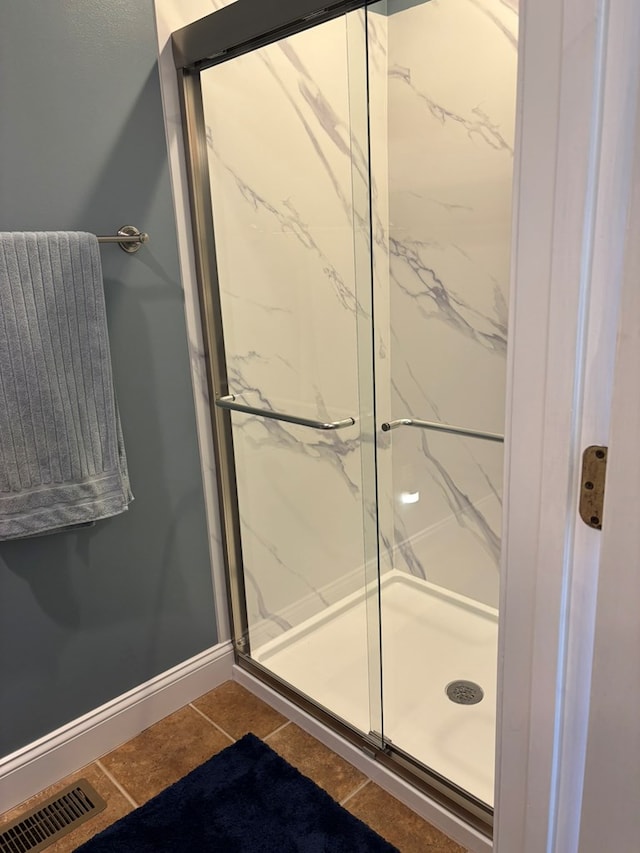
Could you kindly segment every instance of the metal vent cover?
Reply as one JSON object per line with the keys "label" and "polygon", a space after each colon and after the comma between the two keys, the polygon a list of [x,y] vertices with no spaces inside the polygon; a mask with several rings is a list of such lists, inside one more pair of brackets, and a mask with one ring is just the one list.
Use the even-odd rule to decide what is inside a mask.
{"label": "metal vent cover", "polygon": [[454,703],[466,705],[473,705],[479,703],[484,697],[484,692],[480,686],[473,682],[465,680],[455,680],[447,685],[445,689],[448,698]]}
{"label": "metal vent cover", "polygon": [[85,778],[75,781],[51,798],[22,814],[5,826],[0,833],[0,853],[38,853],[106,808],[105,802]]}

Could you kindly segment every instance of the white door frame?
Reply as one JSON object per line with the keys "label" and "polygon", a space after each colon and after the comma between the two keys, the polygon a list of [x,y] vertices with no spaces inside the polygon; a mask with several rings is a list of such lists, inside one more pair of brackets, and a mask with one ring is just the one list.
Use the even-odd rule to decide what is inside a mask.
{"label": "white door frame", "polygon": [[590,699],[595,611],[602,534],[585,526],[577,515],[580,456],[588,444],[609,444],[609,426],[624,243],[634,140],[640,29],[640,4],[631,0],[524,0],[521,11],[517,153],[507,423],[505,511],[499,662],[500,687],[496,797],[495,849],[501,853],[573,853],[578,847]]}
{"label": "white door frame", "polygon": [[601,574],[597,598],[591,706],[588,735],[579,853],[597,853],[608,848],[623,851],[637,850],[640,836],[640,810],[636,801],[640,790],[640,727],[637,720],[640,703],[640,523],[640,454],[637,449],[640,432],[640,383],[638,373],[640,362],[640,123],[640,104],[639,100],[636,110],[636,139],[631,208],[626,232],[628,239],[623,278],[621,313],[613,388],[613,399],[601,555]]}

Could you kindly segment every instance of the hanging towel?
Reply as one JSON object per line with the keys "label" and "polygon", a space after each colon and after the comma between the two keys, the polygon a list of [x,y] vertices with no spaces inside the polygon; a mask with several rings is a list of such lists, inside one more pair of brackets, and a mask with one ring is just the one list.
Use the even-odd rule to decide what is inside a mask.
{"label": "hanging towel", "polygon": [[125,511],[132,498],[112,379],[99,248],[96,235],[78,232],[0,233],[0,541],[35,536],[93,522]]}

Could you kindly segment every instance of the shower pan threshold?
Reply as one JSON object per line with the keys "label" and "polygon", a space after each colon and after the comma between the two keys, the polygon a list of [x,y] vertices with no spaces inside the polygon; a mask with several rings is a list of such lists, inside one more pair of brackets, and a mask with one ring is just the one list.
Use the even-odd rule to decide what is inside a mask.
{"label": "shower pan threshold", "polygon": [[[385,737],[397,747],[488,805],[493,806],[498,611],[490,607],[398,570],[392,570],[381,577],[382,657]],[[348,596],[280,636],[252,650],[255,661],[364,734],[372,728],[370,709],[368,636],[377,650],[377,630],[368,633],[366,592],[362,590]],[[476,690],[452,687],[448,692],[459,699],[453,702],[446,689],[459,680],[480,686],[483,695],[480,702]],[[465,699],[473,697],[475,704],[465,704]]]}

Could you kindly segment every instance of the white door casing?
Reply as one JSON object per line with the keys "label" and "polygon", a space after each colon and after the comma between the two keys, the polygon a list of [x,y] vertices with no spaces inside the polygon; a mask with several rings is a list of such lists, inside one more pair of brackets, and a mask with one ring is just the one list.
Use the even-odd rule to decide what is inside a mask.
{"label": "white door casing", "polygon": [[637,850],[640,843],[640,810],[637,805],[640,782],[640,505],[640,380],[638,373],[640,362],[640,121],[638,46],[640,27],[637,14],[634,19],[622,18],[619,30],[620,38],[633,40],[635,47],[634,63],[619,90],[621,105],[634,153],[633,171],[630,179],[631,201],[626,227],[621,223],[620,236],[626,237],[626,250],[622,275],[622,295],[613,386],[609,451],[596,614],[591,697],[579,849],[581,853],[598,853],[607,847],[621,851]]}
{"label": "white door casing", "polygon": [[577,516],[580,458],[585,445],[609,443],[611,392],[622,278],[621,274],[635,122],[640,10],[635,1],[525,2],[521,14],[518,166],[516,176],[506,490],[500,652],[501,701],[499,710],[495,847],[500,853],[577,852],[589,713],[595,613],[602,534],[587,527]]}

